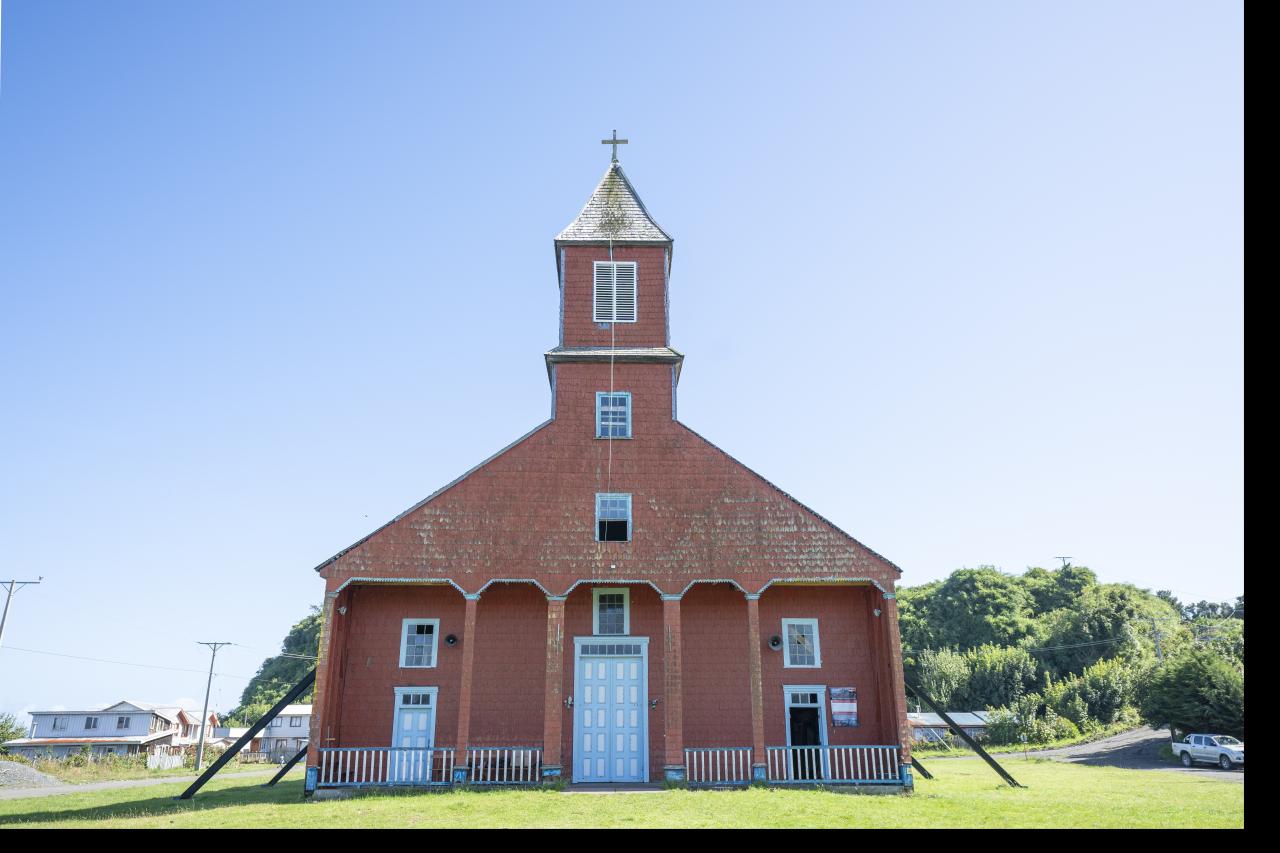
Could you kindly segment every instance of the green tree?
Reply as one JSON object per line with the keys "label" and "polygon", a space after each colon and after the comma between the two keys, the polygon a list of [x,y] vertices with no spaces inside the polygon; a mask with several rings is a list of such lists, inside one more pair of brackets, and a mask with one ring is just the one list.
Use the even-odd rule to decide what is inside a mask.
{"label": "green tree", "polygon": [[1198,620],[1190,626],[1197,642],[1209,648],[1238,667],[1242,667],[1244,663],[1244,622],[1237,618],[1224,618],[1222,619],[1204,619]]}
{"label": "green tree", "polygon": [[[8,713],[0,713],[0,744],[10,740],[24,737],[26,734],[26,729],[18,721],[15,715]],[[5,752],[4,746],[0,746],[0,752]]]}
{"label": "green tree", "polygon": [[968,672],[968,677],[964,689],[952,700],[957,710],[968,710],[1011,705],[1035,686],[1037,675],[1037,665],[1031,655],[1022,648],[986,645],[967,651],[963,658]]}
{"label": "green tree", "polygon": [[933,581],[920,586],[900,588],[897,592],[900,637],[904,648],[904,656],[909,670],[915,661],[915,653],[911,650],[920,650],[940,647],[934,624],[934,619],[930,611],[930,605],[942,581]]}
{"label": "green tree", "polygon": [[[249,725],[256,721],[278,701],[315,666],[315,657],[318,653],[322,616],[319,607],[313,607],[311,613],[293,626],[282,643],[282,654],[266,659],[242,693],[239,706],[225,716],[230,725]],[[311,691],[297,700],[304,703],[311,701]]]}
{"label": "green tree", "polygon": [[1243,671],[1207,648],[1193,647],[1165,661],[1154,670],[1140,693],[1140,712],[1145,722],[1153,726],[1169,725],[1173,739],[1177,739],[1189,732],[1228,734],[1244,739],[1244,696]]}
{"label": "green tree", "polygon": [[1081,672],[1099,660],[1114,657],[1137,660],[1154,652],[1152,619],[1160,628],[1162,649],[1169,654],[1190,641],[1189,631],[1178,625],[1177,616],[1171,605],[1146,591],[1127,584],[1104,584],[1085,589],[1072,605],[1042,615],[1037,619],[1035,635],[1031,642],[1044,651],[1036,653],[1041,666],[1056,679]]}
{"label": "green tree", "polygon": [[1022,584],[1034,600],[1036,613],[1043,613],[1070,606],[1088,589],[1097,585],[1096,575],[1086,567],[1068,565],[1052,571],[1036,567],[1029,568],[1021,578]]}
{"label": "green tree", "polygon": [[948,649],[938,650],[926,649],[919,654],[917,661],[916,682],[929,696],[945,710],[951,707],[955,696],[966,693],[969,674],[969,668],[964,656]]}
{"label": "green tree", "polygon": [[1013,645],[1031,633],[1034,600],[1017,578],[999,571],[990,565],[976,569],[963,569],[955,571],[938,587],[927,606],[928,616],[939,634],[934,638],[935,645],[964,649],[973,648],[984,644]]}

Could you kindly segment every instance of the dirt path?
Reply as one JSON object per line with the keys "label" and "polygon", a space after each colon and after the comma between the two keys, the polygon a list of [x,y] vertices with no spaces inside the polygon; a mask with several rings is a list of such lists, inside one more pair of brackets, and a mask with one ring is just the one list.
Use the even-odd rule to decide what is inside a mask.
{"label": "dirt path", "polygon": [[[1027,756],[1095,766],[1108,766],[1129,769],[1157,770],[1201,775],[1205,778],[1244,783],[1244,768],[1223,771],[1215,765],[1196,765],[1188,769],[1160,756],[1161,747],[1169,743],[1168,731],[1142,727],[1096,741],[1056,749],[1027,751]],[[997,762],[1005,758],[1022,758],[1022,752],[992,754]],[[927,768],[931,761],[949,759],[953,756],[937,756],[921,759]],[[970,754],[956,757],[975,757]]]}
{"label": "dirt path", "polygon": [[[20,788],[0,788],[0,800],[6,800],[52,796],[89,791],[142,787],[174,783],[193,782],[198,776],[189,776],[172,776],[141,779],[72,784],[62,784],[38,787]],[[239,777],[262,776],[265,783],[278,768],[273,768],[268,771],[258,770],[221,773],[213,778],[217,779]]]}
{"label": "dirt path", "polygon": [[1097,741],[1064,748],[1034,752],[1029,754],[1068,762],[1099,766],[1111,766],[1132,769],[1154,769],[1200,775],[1225,781],[1244,782],[1244,768],[1225,771],[1214,765],[1196,765],[1188,769],[1160,757],[1160,748],[1169,743],[1168,731],[1143,727]]}

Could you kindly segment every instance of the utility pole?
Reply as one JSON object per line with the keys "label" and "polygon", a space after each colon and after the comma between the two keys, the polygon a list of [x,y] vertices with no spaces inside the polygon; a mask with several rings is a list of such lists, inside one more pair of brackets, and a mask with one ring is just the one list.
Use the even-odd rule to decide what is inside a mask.
{"label": "utility pole", "polygon": [[208,646],[212,650],[211,660],[204,704],[201,717],[201,723],[196,755],[195,769],[198,773],[202,767],[203,752],[208,714],[208,708],[214,664],[217,652],[221,647],[232,644],[228,642],[200,642],[199,644]]}
{"label": "utility pole", "polygon": [[0,646],[3,642],[3,638],[11,603],[15,592],[21,589],[27,585],[37,585],[43,580],[42,576],[39,576],[37,581],[22,581],[14,579],[2,583],[7,586],[7,595],[3,613],[0,617]]}
{"label": "utility pole", "polygon": [[1154,617],[1148,617],[1152,625],[1155,650],[1159,661],[1163,661],[1163,657],[1160,642],[1160,632]]}

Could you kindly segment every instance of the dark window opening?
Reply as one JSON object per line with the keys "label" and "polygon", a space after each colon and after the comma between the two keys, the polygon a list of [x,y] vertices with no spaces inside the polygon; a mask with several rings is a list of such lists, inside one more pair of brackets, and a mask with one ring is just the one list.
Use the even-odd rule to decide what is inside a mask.
{"label": "dark window opening", "polygon": [[598,537],[600,541],[628,541],[628,522],[625,520],[600,520],[598,523]]}

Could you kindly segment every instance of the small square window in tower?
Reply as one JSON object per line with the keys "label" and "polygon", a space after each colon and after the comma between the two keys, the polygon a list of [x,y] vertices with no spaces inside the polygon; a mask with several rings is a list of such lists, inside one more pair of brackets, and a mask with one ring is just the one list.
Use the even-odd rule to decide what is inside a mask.
{"label": "small square window in tower", "polygon": [[618,262],[596,261],[594,265],[593,316],[595,323],[636,323],[636,262]]}
{"label": "small square window in tower", "polygon": [[596,392],[596,438],[631,438],[631,396],[629,392]]}
{"label": "small square window in tower", "polygon": [[597,541],[630,541],[631,515],[631,494],[597,493],[596,501]]}

